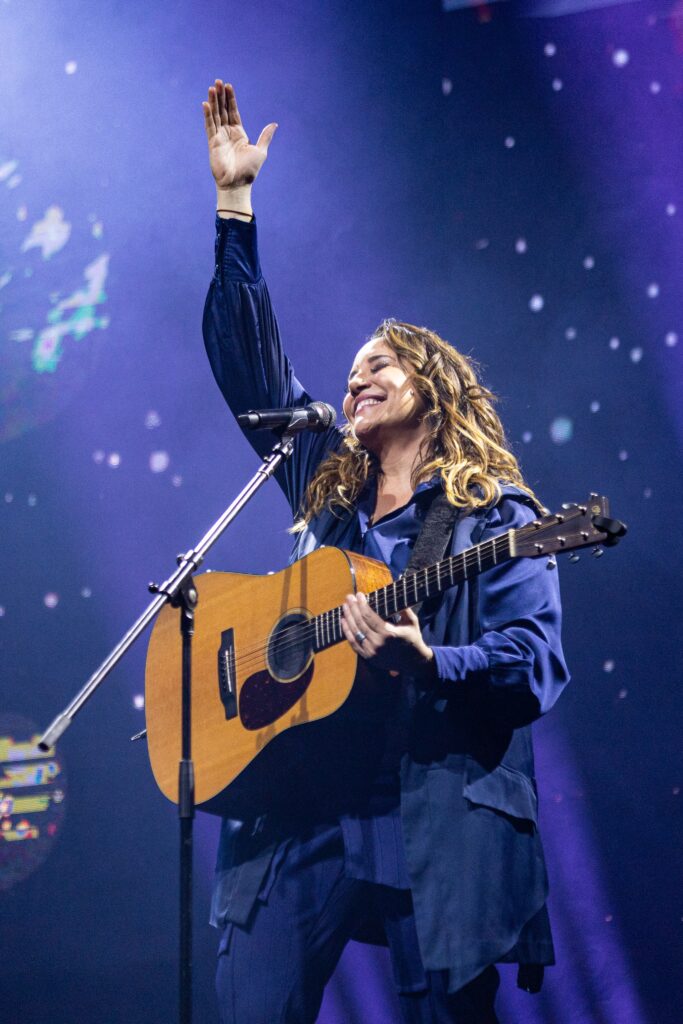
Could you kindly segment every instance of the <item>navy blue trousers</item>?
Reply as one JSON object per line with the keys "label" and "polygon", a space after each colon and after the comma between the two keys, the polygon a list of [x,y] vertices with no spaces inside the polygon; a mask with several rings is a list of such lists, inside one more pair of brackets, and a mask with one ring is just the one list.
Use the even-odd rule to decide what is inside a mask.
{"label": "navy blue trousers", "polygon": [[[425,972],[420,956],[411,901],[409,892],[345,877],[343,839],[337,825],[316,828],[291,843],[273,878],[265,886],[245,927],[227,923],[220,942],[216,983],[222,1024],[315,1024],[326,986],[350,937],[364,924],[381,924],[387,937],[402,1020],[408,1024],[499,1024],[493,1007],[499,979],[494,965],[456,993],[449,993],[447,971]],[[373,1006],[366,1007],[363,1021],[373,1021]]]}

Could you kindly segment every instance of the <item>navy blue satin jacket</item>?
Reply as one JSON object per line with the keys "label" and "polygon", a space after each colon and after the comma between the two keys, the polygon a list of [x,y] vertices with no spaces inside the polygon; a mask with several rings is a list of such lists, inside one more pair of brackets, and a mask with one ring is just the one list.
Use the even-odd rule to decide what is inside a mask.
{"label": "navy blue satin jacket", "polygon": [[[448,969],[451,990],[459,989],[489,964],[501,960],[538,965],[553,963],[553,949],[546,909],[547,877],[539,834],[531,732],[531,721],[551,708],[569,679],[560,641],[561,614],[557,571],[548,571],[544,560],[516,559],[493,568],[424,605],[420,615],[423,637],[435,652],[437,685],[417,695],[412,708],[411,739],[400,765],[400,821],[421,952],[426,970]],[[221,391],[235,414],[254,408],[283,407],[311,402],[284,353],[258,256],[255,223],[217,219],[215,271],[205,305],[203,327],[207,354]],[[245,922],[281,843],[258,823],[223,822],[212,910],[212,923]],[[508,485],[494,507],[474,510],[457,521],[450,554],[530,521],[536,514],[525,494]],[[295,455],[279,472],[278,479],[296,515],[309,480],[326,454],[341,444],[341,434],[335,426],[322,434],[304,433],[297,438]],[[358,511],[341,517],[326,510],[297,535],[291,556],[294,561],[324,544],[357,549]],[[272,448],[272,435],[257,432],[246,435],[260,455]]]}

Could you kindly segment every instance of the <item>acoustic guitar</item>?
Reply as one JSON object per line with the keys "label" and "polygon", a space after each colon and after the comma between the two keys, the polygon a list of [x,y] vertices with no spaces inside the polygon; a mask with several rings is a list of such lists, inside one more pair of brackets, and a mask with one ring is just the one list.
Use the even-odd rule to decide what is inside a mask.
{"label": "acoustic guitar", "polygon": [[[369,674],[363,658],[359,660],[341,632],[341,607],[348,593],[365,592],[370,606],[386,621],[398,613],[509,560],[522,557],[546,557],[588,546],[613,545],[626,531],[625,525],[609,517],[608,499],[592,494],[585,505],[566,505],[560,514],[545,516],[394,581],[386,564],[335,547],[321,548],[278,573],[261,576],[210,571],[194,578],[198,594],[193,645],[192,754],[195,766],[195,801],[197,808],[214,813],[241,813],[267,803],[269,791],[286,782],[287,758],[293,755],[283,738],[294,733],[305,747],[306,731],[299,727],[332,716],[348,701],[358,676]],[[161,612],[151,633],[146,665],[146,709],[148,746],[153,774],[164,795],[177,803],[181,710],[181,644],[177,610],[167,605]]]}

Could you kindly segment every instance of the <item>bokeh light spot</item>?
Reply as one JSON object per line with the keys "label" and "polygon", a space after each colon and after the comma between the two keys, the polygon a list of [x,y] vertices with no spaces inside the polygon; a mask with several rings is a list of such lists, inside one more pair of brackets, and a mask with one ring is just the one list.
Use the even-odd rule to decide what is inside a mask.
{"label": "bokeh light spot", "polygon": [[165,451],[155,451],[150,454],[149,461],[149,465],[152,472],[157,473],[163,472],[167,469],[170,462],[169,454]]}
{"label": "bokeh light spot", "polygon": [[556,444],[563,444],[569,442],[573,435],[573,422],[569,417],[561,416],[554,419],[550,426],[550,434],[552,441]]}

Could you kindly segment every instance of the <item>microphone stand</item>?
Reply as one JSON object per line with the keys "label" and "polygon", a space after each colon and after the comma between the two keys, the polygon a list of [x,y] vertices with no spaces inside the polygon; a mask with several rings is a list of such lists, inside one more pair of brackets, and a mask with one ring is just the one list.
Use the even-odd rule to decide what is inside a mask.
{"label": "microphone stand", "polygon": [[294,409],[289,424],[281,429],[280,438],[255,474],[240,493],[194,547],[177,558],[178,567],[163,584],[149,584],[149,590],[156,596],[70,703],[53,721],[42,736],[38,745],[42,751],[49,751],[69,726],[75,716],[136,640],[167,603],[179,609],[182,640],[182,736],[179,781],[178,811],[180,828],[180,933],[179,1016],[180,1024],[192,1024],[192,870],[194,802],[194,770],[191,747],[192,638],[194,633],[194,615],[198,596],[192,575],[202,563],[206,554],[257,491],[293,453],[295,435],[309,426],[307,418]]}

